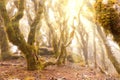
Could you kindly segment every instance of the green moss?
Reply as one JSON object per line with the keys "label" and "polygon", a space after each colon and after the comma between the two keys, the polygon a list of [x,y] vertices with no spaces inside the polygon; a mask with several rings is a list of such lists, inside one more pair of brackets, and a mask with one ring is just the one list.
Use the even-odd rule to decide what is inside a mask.
{"label": "green moss", "polygon": [[41,61],[35,59],[34,56],[28,55],[30,56],[27,56],[26,60],[27,58],[27,69],[30,70],[42,70],[43,69],[43,65],[39,62]]}
{"label": "green moss", "polygon": [[19,0],[18,1],[18,13],[10,20],[14,21],[18,21],[23,17],[24,13],[24,2],[26,1],[22,0],[23,1]]}
{"label": "green moss", "polygon": [[5,1],[1,0],[0,1],[0,14],[3,16],[4,20],[5,23],[9,23],[10,21],[8,14],[7,16],[7,11],[5,5]]}
{"label": "green moss", "polygon": [[[26,57],[28,70],[34,70],[43,69],[45,67],[43,63],[42,65],[42,62],[38,59],[36,47],[33,45],[35,37],[36,27],[40,19],[40,18],[42,11],[41,9],[44,9],[42,8],[40,8],[40,11],[38,13],[35,19],[35,20],[31,26],[31,29],[29,37],[30,43],[27,43],[24,38],[21,32],[20,33],[19,24],[19,20],[23,17],[24,5],[24,0],[19,0],[19,4],[18,11],[14,18],[10,19],[6,9],[5,2],[4,0],[0,0],[0,13],[4,21],[4,26],[5,24],[7,34],[10,41],[11,42],[19,48],[19,50],[20,50],[24,53],[25,57]],[[31,42],[32,44],[30,44]]]}
{"label": "green moss", "polygon": [[120,34],[120,25],[118,25],[119,21],[120,21],[119,16],[120,18],[120,13],[115,9],[113,8],[114,4],[118,4],[116,2],[116,0],[109,0],[108,3],[109,4],[104,4],[103,5],[102,0],[98,1],[100,2],[96,2],[95,7],[96,14],[96,18],[97,20],[96,21],[101,24],[101,25],[104,29],[107,34],[109,34],[110,33],[111,35],[112,33],[115,39],[114,40],[119,43],[119,40],[116,40],[119,38],[115,36],[117,35],[118,37]]}
{"label": "green moss", "polygon": [[34,21],[30,26],[30,32],[28,38],[28,44],[33,45],[35,41],[35,37],[36,31],[37,26],[40,21],[42,13],[43,13],[43,6],[39,7],[39,9],[37,13],[36,11],[36,16]]}
{"label": "green moss", "polygon": [[[112,34],[114,38],[114,39],[119,45],[120,47],[120,27],[119,23],[120,19],[119,16],[120,18],[120,12],[119,12],[115,9],[113,8],[114,4],[119,4],[115,1],[117,0],[108,0],[108,4],[102,4],[102,0],[99,0],[99,1],[95,3],[96,18],[98,20],[96,20],[100,25],[101,23],[101,25],[104,29],[107,34]],[[118,73],[120,74],[120,65],[118,61],[116,60],[115,56],[111,55],[113,54],[108,53],[108,56],[111,61],[113,64]]]}

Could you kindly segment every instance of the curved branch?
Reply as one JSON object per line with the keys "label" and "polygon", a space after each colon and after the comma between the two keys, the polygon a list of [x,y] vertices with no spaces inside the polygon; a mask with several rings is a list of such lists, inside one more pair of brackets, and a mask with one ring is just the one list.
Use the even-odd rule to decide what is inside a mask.
{"label": "curved branch", "polygon": [[45,65],[44,66],[43,69],[48,66],[52,65],[56,65],[56,62],[47,62],[43,64]]}
{"label": "curved branch", "polygon": [[36,12],[36,16],[34,21],[30,26],[30,32],[28,38],[28,44],[33,45],[35,41],[35,34],[37,25],[39,22],[43,11],[43,7],[42,4],[39,8],[37,14]]}
{"label": "curved branch", "polygon": [[24,13],[24,4],[25,0],[19,0],[18,3],[18,11],[16,15],[12,18],[12,21],[18,21],[23,17]]}
{"label": "curved branch", "polygon": [[[10,21],[10,19],[6,9],[5,2],[4,0],[0,0],[0,13],[4,21],[4,26],[5,24],[7,34],[10,41],[11,42],[15,45],[17,45],[23,52],[27,47],[25,46],[29,46],[26,44],[26,42],[22,34],[19,29],[19,21]],[[24,47],[23,45],[24,43]]]}

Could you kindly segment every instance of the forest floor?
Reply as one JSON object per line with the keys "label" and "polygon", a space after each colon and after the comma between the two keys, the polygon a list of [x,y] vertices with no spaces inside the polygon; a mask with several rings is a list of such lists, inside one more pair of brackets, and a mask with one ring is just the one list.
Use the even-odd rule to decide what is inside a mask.
{"label": "forest floor", "polygon": [[62,66],[50,66],[45,69],[41,71],[27,71],[26,67],[26,63],[24,59],[23,58],[21,59],[14,60],[4,61],[0,62],[0,80],[120,80],[117,76],[113,75],[106,75],[102,73],[98,70],[96,69],[91,69],[87,67],[80,66],[79,64],[73,63],[67,63],[66,65]]}

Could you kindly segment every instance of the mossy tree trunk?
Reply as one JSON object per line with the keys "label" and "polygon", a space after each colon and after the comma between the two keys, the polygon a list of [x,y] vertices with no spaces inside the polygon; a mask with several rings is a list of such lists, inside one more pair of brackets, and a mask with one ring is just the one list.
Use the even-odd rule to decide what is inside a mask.
{"label": "mossy tree trunk", "polygon": [[[33,27],[32,30],[30,30],[28,41],[28,43],[26,42],[24,38],[22,33],[20,32],[19,25],[19,20],[23,17],[24,13],[23,14],[24,8],[24,1],[26,0],[19,0],[18,4],[19,8],[18,6],[18,11],[16,15],[11,19],[9,17],[6,9],[5,2],[4,0],[0,0],[0,15],[1,13],[3,20],[4,18],[4,23],[8,37],[10,41],[11,42],[15,45],[18,46],[18,47],[24,54],[26,58],[27,62],[27,66],[28,70],[33,70],[42,69],[44,67],[40,60],[39,60],[37,55],[36,52],[37,52],[35,46],[32,44],[34,44],[35,34],[35,30]],[[35,20],[31,26],[34,27],[37,25],[37,21]],[[41,9],[39,13],[39,15],[41,15],[42,9],[43,8],[39,8]],[[36,16],[39,17],[41,16]]]}
{"label": "mossy tree trunk", "polygon": [[57,65],[65,64],[66,59],[67,55],[66,46],[65,48],[64,44],[61,45],[61,50],[59,51],[61,51],[59,55],[58,56]]}
{"label": "mossy tree trunk", "polygon": [[[96,20],[100,25],[98,28],[100,29],[97,30],[101,30],[99,27],[102,26],[104,29],[107,35],[108,34],[112,34],[114,39],[114,41],[116,41],[119,45],[120,47],[120,25],[119,23],[120,19],[119,15],[120,17],[120,10],[119,12],[116,8],[118,7],[114,8],[115,5],[119,6],[119,2],[118,4],[116,0],[108,0],[108,3],[107,4],[103,4],[102,1],[104,0],[98,0],[98,2],[97,0],[95,4],[96,18],[98,20]],[[108,57],[111,61],[115,68],[118,73],[120,74],[120,64],[116,58],[112,53],[110,50],[109,46],[105,43],[104,43],[106,47],[108,55]],[[102,39],[103,37],[103,42],[107,42],[106,41],[103,35],[101,33]]]}
{"label": "mossy tree trunk", "polygon": [[118,61],[115,56],[114,54],[113,56],[113,54],[110,47],[107,43],[105,36],[102,31],[100,27],[98,25],[97,29],[100,34],[100,35],[103,40],[104,44],[106,48],[106,51],[108,55],[108,57],[112,63],[118,73],[120,74],[120,65]]}
{"label": "mossy tree trunk", "polygon": [[3,60],[7,60],[11,58],[10,50],[9,45],[8,39],[5,31],[3,27],[0,26],[0,39],[1,53],[1,59]]}
{"label": "mossy tree trunk", "polygon": [[[78,27],[78,30],[80,31],[78,31],[80,35],[81,41],[83,46],[82,47],[83,51],[83,55],[85,59],[85,65],[89,66],[88,55],[88,38],[89,40],[88,35],[87,33],[82,26],[80,27],[82,28]],[[80,21],[79,24],[81,23]]]}

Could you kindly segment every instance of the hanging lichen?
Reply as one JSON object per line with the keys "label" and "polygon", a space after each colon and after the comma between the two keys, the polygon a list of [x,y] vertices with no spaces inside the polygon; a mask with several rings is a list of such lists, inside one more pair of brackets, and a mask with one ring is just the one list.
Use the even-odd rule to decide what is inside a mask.
{"label": "hanging lichen", "polygon": [[100,25],[101,23],[101,25],[104,29],[107,34],[111,33],[113,36],[115,41],[120,45],[120,27],[119,23],[120,19],[119,16],[120,18],[120,14],[118,10],[117,11],[119,4],[116,0],[108,0],[108,3],[106,4],[102,3],[103,0],[98,0],[97,2],[96,0],[95,6],[96,16],[96,20]]}

